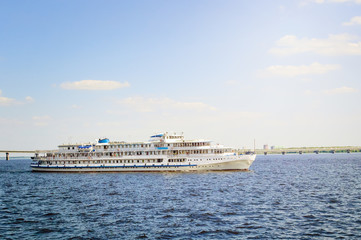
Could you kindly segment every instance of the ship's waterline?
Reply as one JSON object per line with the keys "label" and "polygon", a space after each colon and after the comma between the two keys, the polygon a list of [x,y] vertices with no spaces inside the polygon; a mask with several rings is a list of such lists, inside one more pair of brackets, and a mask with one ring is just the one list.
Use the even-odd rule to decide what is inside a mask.
{"label": "ship's waterline", "polygon": [[163,133],[151,136],[150,140],[146,142],[137,142],[133,143],[125,142],[112,142],[107,139],[99,139],[96,143],[76,144],[60,145],[59,150],[47,153],[43,156],[36,156],[31,166],[33,171],[52,172],[146,172],[169,171],[199,171],[248,170],[251,165],[256,158],[256,154],[237,154],[235,149],[225,147],[219,144],[215,145],[210,141],[201,139],[195,140],[185,140],[183,134],[175,134]]}

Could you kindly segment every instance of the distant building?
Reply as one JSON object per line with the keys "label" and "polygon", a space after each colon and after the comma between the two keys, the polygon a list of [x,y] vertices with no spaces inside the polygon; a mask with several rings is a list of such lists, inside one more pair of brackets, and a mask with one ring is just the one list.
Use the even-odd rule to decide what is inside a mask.
{"label": "distant building", "polygon": [[264,150],[269,150],[269,148],[268,144],[265,144],[263,147]]}

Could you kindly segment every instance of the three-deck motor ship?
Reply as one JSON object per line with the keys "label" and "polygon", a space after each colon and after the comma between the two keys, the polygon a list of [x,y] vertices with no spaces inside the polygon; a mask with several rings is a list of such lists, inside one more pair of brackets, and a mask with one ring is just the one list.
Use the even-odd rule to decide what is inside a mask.
{"label": "three-deck motor ship", "polygon": [[112,142],[106,138],[97,140],[96,143],[60,145],[58,150],[46,153],[42,156],[37,154],[33,159],[31,165],[32,171],[51,172],[140,172],[163,171],[188,171],[211,170],[248,170],[256,157],[255,153],[240,154],[235,150],[218,144],[214,144],[210,141],[201,139],[197,140],[185,140],[183,134],[175,134],[163,133],[151,136],[150,140],[146,142]]}

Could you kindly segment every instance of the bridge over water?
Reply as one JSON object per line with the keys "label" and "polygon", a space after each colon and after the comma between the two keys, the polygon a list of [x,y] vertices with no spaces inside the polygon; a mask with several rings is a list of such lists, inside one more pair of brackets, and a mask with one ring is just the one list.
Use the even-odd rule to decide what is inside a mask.
{"label": "bridge over water", "polygon": [[6,157],[6,160],[9,160],[10,158],[10,153],[30,153],[35,155],[40,153],[53,152],[49,150],[0,150],[0,153],[5,153]]}
{"label": "bridge over water", "polygon": [[[317,154],[322,153],[346,153],[361,152],[361,146],[344,146],[342,147],[303,147],[287,148],[267,149],[257,149],[255,150],[256,154],[262,154],[266,155],[271,154],[296,154],[313,153]],[[246,152],[243,150],[239,150],[239,152]]]}

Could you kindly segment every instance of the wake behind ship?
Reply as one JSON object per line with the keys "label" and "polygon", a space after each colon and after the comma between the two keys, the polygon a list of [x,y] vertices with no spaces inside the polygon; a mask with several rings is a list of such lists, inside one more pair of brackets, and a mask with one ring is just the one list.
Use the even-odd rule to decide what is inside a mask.
{"label": "wake behind ship", "polygon": [[255,159],[256,155],[252,153],[248,154],[239,154],[233,149],[218,145],[211,144],[211,141],[201,139],[199,140],[185,140],[183,134],[175,134],[163,133],[152,136],[148,142],[136,142],[132,143],[124,142],[110,142],[108,138],[100,139],[95,143],[60,145],[58,151],[49,152],[42,156],[36,155],[33,159],[31,166],[33,171],[50,172],[136,172],[179,171],[220,170],[248,170]]}

